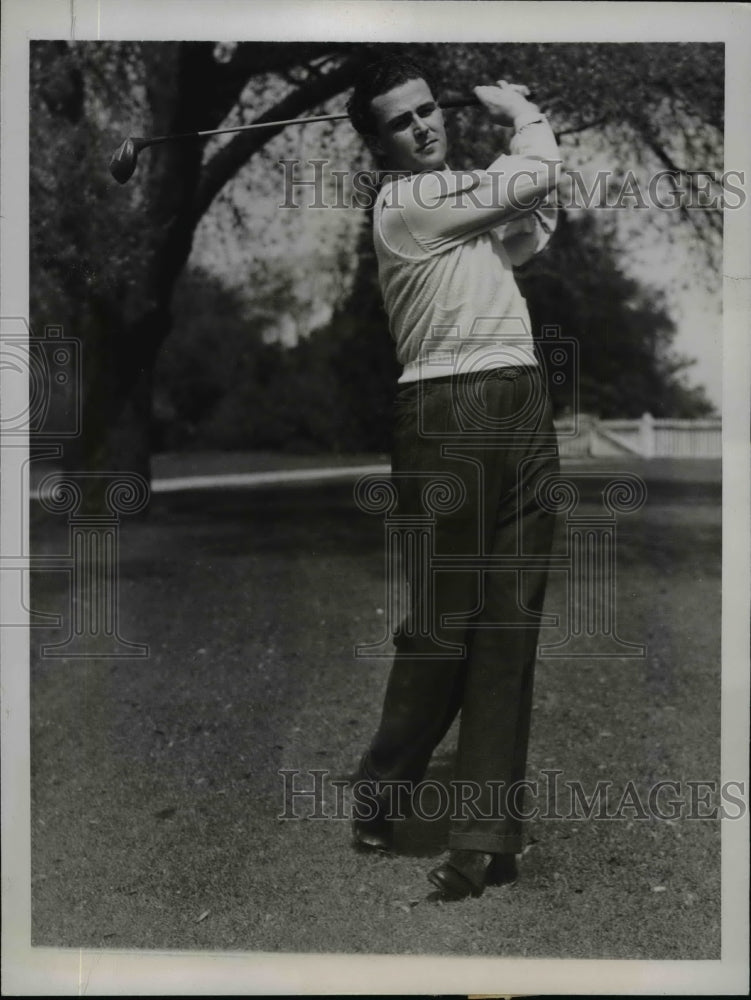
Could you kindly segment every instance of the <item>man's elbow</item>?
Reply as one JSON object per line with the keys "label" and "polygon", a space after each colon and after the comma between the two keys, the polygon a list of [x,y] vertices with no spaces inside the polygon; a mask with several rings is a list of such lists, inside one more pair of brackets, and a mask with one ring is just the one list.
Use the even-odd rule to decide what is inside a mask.
{"label": "man's elbow", "polygon": [[551,156],[549,157],[534,157],[535,160],[545,165],[545,169],[539,172],[539,186],[544,189],[545,193],[549,193],[556,189],[562,180],[563,170],[563,164],[561,156]]}
{"label": "man's elbow", "polygon": [[563,174],[563,163],[561,158],[558,157],[548,161],[551,165],[551,171],[552,179],[548,191],[550,192],[556,189],[562,180]]}
{"label": "man's elbow", "polygon": [[554,192],[561,179],[562,162],[557,159],[539,159],[534,167],[521,171],[509,179],[507,190],[507,200],[510,207],[516,212],[524,213],[536,210],[542,201]]}

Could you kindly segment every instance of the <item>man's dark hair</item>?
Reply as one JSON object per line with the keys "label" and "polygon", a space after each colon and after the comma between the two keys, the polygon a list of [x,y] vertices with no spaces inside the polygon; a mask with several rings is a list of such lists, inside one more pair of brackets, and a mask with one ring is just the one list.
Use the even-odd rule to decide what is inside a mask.
{"label": "man's dark hair", "polygon": [[412,80],[424,79],[434,94],[435,92],[435,81],[431,72],[417,60],[407,57],[392,55],[370,63],[361,71],[355,83],[354,90],[347,104],[347,110],[352,124],[358,133],[365,136],[374,135],[378,129],[371,108],[372,99]]}

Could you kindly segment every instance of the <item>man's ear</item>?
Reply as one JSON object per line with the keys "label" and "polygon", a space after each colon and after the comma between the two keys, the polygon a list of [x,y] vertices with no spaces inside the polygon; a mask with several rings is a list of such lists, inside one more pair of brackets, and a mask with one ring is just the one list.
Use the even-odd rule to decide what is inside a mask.
{"label": "man's ear", "polygon": [[372,152],[375,157],[381,159],[384,155],[384,149],[377,134],[366,134],[364,138],[369,150]]}

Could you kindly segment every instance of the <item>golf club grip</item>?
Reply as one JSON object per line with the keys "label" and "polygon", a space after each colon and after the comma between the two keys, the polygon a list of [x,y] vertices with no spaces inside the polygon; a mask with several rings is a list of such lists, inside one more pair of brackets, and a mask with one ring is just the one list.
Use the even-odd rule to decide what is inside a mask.
{"label": "golf club grip", "polygon": [[467,95],[448,98],[439,102],[440,109],[447,109],[474,106],[479,106],[481,101],[474,95]]}
{"label": "golf club grip", "polygon": [[[480,100],[474,95],[464,95],[462,96],[450,97],[440,101],[439,105],[442,109],[446,109],[477,106],[481,105]],[[534,93],[531,92],[525,96],[528,101],[535,103],[536,99]]]}

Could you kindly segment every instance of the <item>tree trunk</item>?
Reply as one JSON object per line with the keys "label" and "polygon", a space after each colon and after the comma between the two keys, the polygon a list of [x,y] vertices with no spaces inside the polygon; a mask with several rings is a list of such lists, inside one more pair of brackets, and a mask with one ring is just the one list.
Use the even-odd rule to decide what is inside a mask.
{"label": "tree trunk", "polygon": [[[199,141],[168,142],[150,148],[138,165],[145,178],[145,203],[141,209],[144,237],[136,274],[113,293],[111,289],[92,304],[80,335],[83,341],[83,433],[66,452],[67,467],[86,471],[115,470],[137,473],[148,480],[152,373],[159,349],[172,328],[171,301],[175,284],[189,257],[196,226],[222,186],[278,129],[236,135],[202,171],[203,144]],[[264,58],[275,71],[305,55],[301,49],[239,49],[237,62],[224,66],[215,60],[211,43],[145,44],[146,88],[152,113],[150,127],[156,135],[192,132],[218,126],[254,72],[261,72]],[[356,59],[352,59],[324,75],[316,75],[285,97],[276,108],[280,118],[294,116],[349,86],[356,70]],[[87,506],[98,509],[105,500],[102,483],[92,477]]]}
{"label": "tree trunk", "polygon": [[[170,303],[177,278],[189,255],[195,226],[189,212],[200,174],[202,148],[199,142],[173,142],[152,148],[138,168],[148,172],[145,185],[146,203],[142,212],[145,227],[141,266],[135,270],[139,278],[121,286],[115,294],[92,300],[82,334],[83,353],[82,435],[66,451],[66,467],[89,473],[103,473],[86,478],[85,504],[88,511],[102,510],[111,472],[134,473],[150,482],[150,445],[152,418],[152,374],[159,347],[171,329]],[[182,130],[185,102],[191,98],[184,77],[186,54],[180,43],[147,49],[148,90],[153,113],[152,126],[156,135]]]}

